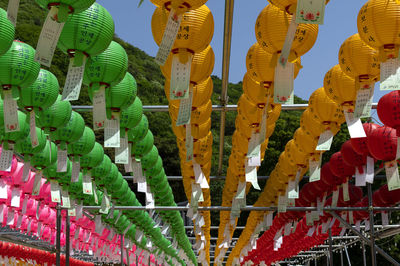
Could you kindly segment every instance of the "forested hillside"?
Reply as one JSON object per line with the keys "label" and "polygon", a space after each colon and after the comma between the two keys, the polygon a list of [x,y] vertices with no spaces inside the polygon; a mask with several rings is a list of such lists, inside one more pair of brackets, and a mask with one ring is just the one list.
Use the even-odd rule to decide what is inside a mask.
{"label": "forested hillside", "polygon": [[[164,94],[164,79],[158,66],[151,57],[141,50],[115,36],[115,41],[119,42],[125,49],[129,58],[129,66],[128,71],[136,78],[138,85],[138,94],[144,105],[166,105],[168,102]],[[168,113],[155,113],[145,112],[149,119],[150,128],[155,138],[155,143],[163,160],[167,176],[180,175],[180,166],[178,152]],[[269,141],[269,146],[265,154],[266,157],[259,171],[259,175],[268,175],[275,165],[286,144],[292,137],[294,132],[299,126],[301,111],[283,111],[276,125],[275,131]],[[32,0],[21,0],[17,25],[16,38],[31,45],[35,48],[47,11],[43,10]],[[223,161],[223,175],[225,175],[232,144],[231,137],[235,129],[235,122],[236,112],[228,112],[226,125],[225,150]],[[50,71],[56,75],[61,86],[64,84],[69,58],[59,50],[56,51]],[[216,175],[218,164],[219,130],[220,112],[212,112],[212,130],[214,139],[212,165],[212,175]],[[323,158],[326,162],[331,154],[339,150],[340,146],[348,137],[347,129],[343,128],[334,140],[331,151],[325,153]],[[224,181],[213,181],[211,185],[212,205],[220,205]],[[236,104],[242,92],[241,83],[229,84],[228,94],[229,98],[229,104]],[[174,192],[176,203],[186,201],[184,190],[180,182],[172,181],[170,183]],[[221,90],[221,81],[219,77],[213,76],[214,86],[214,92],[212,98],[213,104],[218,104]],[[72,102],[73,105],[91,105],[86,87],[82,87],[79,101]],[[248,195],[248,204],[253,204],[260,193],[252,189]],[[219,225],[219,213],[215,212],[212,216],[212,225]],[[244,225],[247,218],[247,213],[243,211],[238,225]],[[91,112],[83,113],[87,123],[91,124]],[[0,0],[0,8],[7,9],[8,0]],[[305,103],[307,102],[295,96],[295,103]],[[102,142],[103,135],[98,134],[97,139]],[[398,251],[397,245],[392,247],[392,251]],[[213,230],[212,235],[217,237],[217,231]],[[264,188],[264,182],[260,182],[260,186]],[[142,194],[137,197],[143,200]]]}

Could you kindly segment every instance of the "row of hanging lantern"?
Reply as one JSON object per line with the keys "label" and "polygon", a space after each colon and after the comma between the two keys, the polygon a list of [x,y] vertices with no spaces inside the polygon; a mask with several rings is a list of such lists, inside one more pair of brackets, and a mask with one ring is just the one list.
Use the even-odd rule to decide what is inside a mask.
{"label": "row of hanging lantern", "polygon": [[211,98],[213,83],[210,76],[214,66],[214,52],[209,44],[213,36],[214,26],[213,17],[208,7],[204,4],[206,0],[175,1],[151,0],[157,7],[152,17],[152,31],[154,39],[160,47],[156,59],[160,66],[165,79],[165,93],[169,102],[169,112],[172,122],[172,129],[177,138],[184,187],[190,209],[188,217],[192,219],[195,225],[196,243],[194,247],[198,252],[198,262],[207,266],[210,262],[210,212],[197,212],[197,206],[211,206],[209,186],[209,179],[211,168],[212,145],[211,120],[212,103]]}
{"label": "row of hanging lantern", "polygon": [[[55,254],[42,250],[11,243],[4,242],[0,242],[0,260],[2,264],[9,265],[23,265],[48,264],[52,265],[56,263],[56,258]],[[87,266],[94,265],[93,263],[87,262],[72,258],[70,261],[70,265],[75,266]],[[63,254],[61,257],[61,263],[65,263],[65,257]]]}
{"label": "row of hanging lantern", "polygon": [[[89,86],[89,93],[94,103],[94,129],[105,128],[105,147],[116,147],[115,163],[124,164],[126,172],[133,172],[138,185],[152,202],[148,204],[175,205],[171,189],[168,184],[157,149],[153,145],[153,135],[148,129],[147,119],[142,113],[142,103],[136,95],[137,89],[136,82],[132,75],[126,72],[128,65],[127,55],[122,46],[112,40],[114,29],[114,24],[110,15],[101,5],[95,3],[68,17],[65,22],[59,23],[56,13],[67,3],[61,2],[55,3],[40,3],[51,10],[43,28],[56,26],[45,24],[58,23],[60,36],[52,36],[55,45],[70,55],[71,60],[63,95],[58,95],[59,84],[56,77],[49,71],[42,69],[35,59],[45,65],[49,65],[40,57],[43,38],[39,38],[37,51],[28,45],[17,41],[11,42],[9,49],[0,57],[2,73],[0,80],[2,87],[2,104],[1,113],[3,151],[1,155],[3,171],[10,167],[14,150],[24,156],[26,163],[24,175],[26,180],[31,166],[37,171],[39,176],[43,174],[50,180],[55,193],[55,201],[61,201],[59,184],[78,200],[83,200],[82,196],[73,193],[83,193],[97,197],[96,186],[104,192],[103,199],[108,202],[104,211],[108,212],[111,205],[124,204],[139,206],[139,202],[119,172],[117,167],[104,152],[102,146],[96,142],[94,132],[85,125],[83,118],[76,112],[72,111],[69,101],[78,99],[82,81]],[[196,261],[185,233],[182,220],[177,211],[169,213],[159,212],[166,224],[170,224],[171,230],[185,254],[178,254],[181,259]],[[160,243],[169,256],[178,257],[177,253],[170,248],[167,240],[156,230],[145,225],[152,224],[151,219],[145,212],[139,212],[145,221],[129,218],[144,227],[144,233],[152,238],[154,243]],[[14,32],[11,27],[5,28],[4,35],[4,43]],[[10,26],[6,16],[2,16],[2,24]],[[36,181],[35,191],[40,191],[40,182]],[[17,110],[17,106],[29,115]],[[143,158],[143,170],[141,165]]]}
{"label": "row of hanging lantern", "polygon": [[[323,127],[331,132],[324,133],[323,139],[329,139],[339,130],[338,126],[343,122],[342,109],[352,140],[343,144],[341,151],[333,155],[329,165],[322,167],[321,180],[308,184],[311,188],[305,198],[313,195],[319,199],[315,201],[306,200],[301,206],[319,205],[333,190],[332,200],[336,202],[340,195],[349,195],[348,180],[355,174],[355,185],[362,186],[373,181],[375,160],[384,160],[388,185],[383,187],[376,195],[380,195],[386,191],[391,191],[399,188],[399,177],[396,159],[398,159],[396,130],[388,127],[399,127],[396,116],[398,91],[394,91],[381,98],[378,105],[378,114],[380,118],[387,126],[382,127],[372,124],[365,124],[361,127],[360,118],[370,116],[372,99],[375,82],[381,79],[381,90],[396,89],[395,81],[397,76],[398,63],[397,59],[398,53],[398,41],[395,36],[396,30],[395,26],[388,28],[383,26],[385,21],[399,20],[400,7],[395,1],[383,0],[371,0],[366,3],[359,13],[358,18],[358,25],[359,33],[352,36],[343,43],[339,52],[339,65],[334,66],[324,77],[324,87],[314,92],[309,101],[309,110],[304,112],[301,121],[301,128],[297,130],[294,136],[294,141],[298,141],[298,147],[304,151],[311,150],[319,145],[309,137],[313,135],[317,136],[324,132]],[[320,132],[318,126],[311,126],[307,128],[306,124],[313,119],[319,119],[322,125]],[[315,175],[314,169],[310,169],[311,182],[319,179],[319,174]],[[396,204],[396,198],[390,201],[379,201],[386,204]],[[384,18],[375,16],[376,12],[387,14]],[[361,206],[366,206],[367,202],[365,198]],[[329,100],[334,101],[335,105],[328,104]],[[253,227],[258,225],[251,220]],[[367,142],[365,136],[369,137]],[[331,175],[326,173],[332,171]]]}
{"label": "row of hanging lantern", "polygon": [[[3,226],[7,226],[22,233],[35,236],[54,245],[56,236],[56,207],[57,203],[53,201],[54,197],[58,197],[55,192],[53,186],[44,179],[38,179],[42,186],[37,194],[33,192],[36,179],[35,173],[30,173],[26,182],[24,182],[24,163],[18,162],[14,157],[12,167],[10,171],[1,171],[2,179],[0,180],[1,186],[0,204],[1,212],[0,219]],[[114,216],[106,220],[107,226],[105,226],[96,218],[94,222],[83,215],[82,206],[78,206],[74,209],[68,209],[71,220],[71,240],[73,249],[87,252],[94,251],[97,258],[104,260],[102,261],[115,260],[120,260],[117,253],[120,249],[114,250],[116,246],[120,244],[117,236],[125,234],[125,248],[128,251],[136,246],[142,248],[147,255],[150,251],[146,246],[147,241],[145,237],[138,241],[136,233],[139,229],[129,222],[126,216],[119,214],[115,211]],[[74,200],[68,198],[67,190],[62,190],[63,207],[67,207]],[[65,246],[65,220],[63,220],[61,231],[61,245]],[[84,203],[96,204],[86,196],[83,197]],[[101,193],[98,193],[98,197],[101,198]],[[73,192],[71,187],[70,192]],[[113,247],[111,252],[110,247]]]}
{"label": "row of hanging lantern", "polygon": [[[281,109],[280,104],[293,103],[293,81],[299,73],[301,66],[301,61],[300,57],[311,49],[317,39],[319,21],[299,18],[298,20],[288,8],[281,8],[289,6],[288,1],[274,1],[263,9],[256,21],[255,30],[257,41],[248,51],[246,59],[247,72],[243,79],[243,94],[238,103],[238,115],[236,119],[236,130],[232,139],[233,145],[222,202],[223,206],[232,206],[232,213],[221,212],[220,217],[219,237],[217,242],[216,255],[219,261],[226,252],[236,224],[235,218],[240,215],[240,206],[245,204],[245,196],[250,188],[249,182],[258,189],[256,173],[263,157],[268,144],[268,139],[273,133],[276,121],[279,117]],[[255,226],[247,228],[244,232],[253,232],[258,222],[264,215],[258,212],[250,214],[253,219],[248,220]],[[250,233],[245,241],[240,242],[228,258],[228,262],[233,263],[233,257],[237,257],[242,248],[241,244],[247,244],[250,239]],[[324,5],[317,8],[320,12],[324,12]],[[296,0],[289,5],[298,5]],[[303,9],[303,13],[309,11]]]}

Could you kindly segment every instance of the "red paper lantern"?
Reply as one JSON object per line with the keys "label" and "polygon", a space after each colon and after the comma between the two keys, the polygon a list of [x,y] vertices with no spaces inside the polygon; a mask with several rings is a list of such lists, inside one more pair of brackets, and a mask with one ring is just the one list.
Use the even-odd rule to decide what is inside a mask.
{"label": "red paper lantern", "polygon": [[321,169],[321,180],[326,186],[330,186],[329,190],[332,190],[337,186],[343,183],[343,179],[334,175],[331,170],[330,167],[330,163],[328,162],[324,164]]}
{"label": "red paper lantern", "polygon": [[343,143],[340,151],[342,155],[344,162],[350,166],[353,166],[358,168],[359,173],[363,173],[363,166],[366,164],[367,156],[361,155],[355,152],[352,146],[351,141],[352,140],[349,140]]}
{"label": "red paper lantern", "polygon": [[397,141],[396,130],[390,127],[386,126],[382,126],[377,128],[373,130],[368,138],[368,148],[370,153],[375,159],[379,160],[388,161],[392,161],[396,159]]}
{"label": "red paper lantern", "polygon": [[379,118],[385,125],[393,128],[396,129],[397,135],[399,138],[400,136],[400,91],[393,91],[381,97],[378,103],[377,111]]}
{"label": "red paper lantern", "polygon": [[343,156],[342,156],[341,152],[337,152],[331,156],[330,163],[330,169],[334,175],[338,176],[338,177],[342,178],[343,182],[341,183],[344,183],[346,179],[347,178],[351,177],[355,174],[355,170],[354,166],[350,166],[344,162]]}
{"label": "red paper lantern", "polygon": [[376,199],[386,205],[377,205],[373,204],[376,206],[389,206],[394,205],[400,202],[400,193],[396,190],[389,191],[388,188],[387,184],[385,184],[377,191],[373,195],[380,199]]}
{"label": "red paper lantern", "polygon": [[342,189],[339,191],[338,206],[351,206],[358,202],[361,197],[362,197],[363,193],[361,189],[361,188],[358,187],[351,184],[349,184],[349,201],[344,201],[343,194],[343,189]]}
{"label": "red paper lantern", "polygon": [[371,156],[370,155],[367,144],[368,138],[372,131],[379,127],[379,125],[372,123],[365,123],[364,122],[363,127],[366,134],[366,137],[362,138],[353,138],[351,139],[351,143],[355,152],[361,155],[367,156]]}

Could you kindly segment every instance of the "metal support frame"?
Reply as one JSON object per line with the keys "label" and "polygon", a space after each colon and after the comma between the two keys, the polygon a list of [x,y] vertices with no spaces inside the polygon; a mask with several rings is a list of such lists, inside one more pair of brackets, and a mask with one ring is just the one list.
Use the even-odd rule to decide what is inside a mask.
{"label": "metal support frame", "polygon": [[70,218],[68,214],[68,210],[66,210],[66,244],[65,248],[66,258],[66,266],[69,266],[70,262]]}
{"label": "metal support frame", "polygon": [[218,175],[220,175],[222,171],[222,164],[224,149],[224,142],[226,115],[226,107],[228,100],[227,90],[228,91],[229,78],[230,60],[231,48],[232,30],[233,18],[234,0],[225,0],[225,7],[224,30],[223,47],[222,70],[222,84],[220,100],[220,104],[222,107],[220,121],[220,135],[218,167]]}
{"label": "metal support frame", "polygon": [[331,228],[329,228],[329,265],[331,266],[335,265],[333,263],[333,255],[332,244],[333,244]]}
{"label": "metal support frame", "polygon": [[345,248],[345,251],[349,266],[351,266],[351,263],[347,248],[347,246],[343,247]]}
{"label": "metal support frame", "polygon": [[375,234],[374,225],[373,203],[372,202],[372,186],[369,182],[367,185],[368,195],[369,216],[370,222],[370,240],[372,244],[371,246],[370,244],[371,250],[371,260],[372,266],[376,266],[377,265],[376,256]]}
{"label": "metal support frame", "polygon": [[120,236],[120,244],[121,260],[121,265],[124,265],[123,256],[123,249],[124,241],[122,233]]}
{"label": "metal support frame", "polygon": [[344,264],[343,259],[343,249],[341,249],[340,252],[341,266],[345,265]]}
{"label": "metal support frame", "polygon": [[59,203],[57,203],[56,210],[56,265],[59,266],[61,265],[61,259],[60,255],[61,251],[61,242],[60,244],[61,236],[61,207]]}
{"label": "metal support frame", "polygon": [[365,245],[363,241],[362,240],[361,246],[362,244],[362,249],[363,261],[363,265],[366,266],[366,258],[365,249]]}
{"label": "metal support frame", "polygon": [[351,230],[352,232],[358,236],[366,243],[371,246],[373,245],[375,246],[375,250],[379,253],[386,259],[391,263],[395,265],[399,265],[400,266],[400,263],[399,263],[383,250],[377,246],[376,245],[376,244],[366,237],[360,232],[354,228],[343,219],[336,213],[334,211],[330,211],[331,215],[334,217],[340,222],[347,228]]}

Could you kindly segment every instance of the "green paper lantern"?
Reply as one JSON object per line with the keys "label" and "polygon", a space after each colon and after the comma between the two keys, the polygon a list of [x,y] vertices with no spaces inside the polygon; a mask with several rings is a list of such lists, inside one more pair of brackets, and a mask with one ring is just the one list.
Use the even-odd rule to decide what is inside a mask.
{"label": "green paper lantern", "polygon": [[[159,154],[157,148],[154,144],[150,152],[145,155],[141,158],[141,162],[142,168],[146,171],[152,168],[157,162]],[[147,174],[146,175],[147,177]]]}
{"label": "green paper lantern", "polygon": [[76,182],[71,182],[69,186],[69,190],[70,196],[74,197],[74,198],[79,200],[83,199],[83,192],[82,194],[83,188],[83,174],[81,173],[79,173],[78,181]]}
{"label": "green paper lantern", "polygon": [[106,185],[106,188],[108,192],[112,194],[116,192],[120,189],[123,184],[123,178],[121,173],[119,171],[117,177],[114,181],[113,183]]}
{"label": "green paper lantern", "polygon": [[102,179],[104,179],[110,172],[112,167],[112,163],[110,159],[107,155],[104,155],[102,162],[91,170],[91,174],[92,178],[94,178],[96,182],[96,184]]}
{"label": "green paper lantern", "polygon": [[[28,137],[30,129],[27,119],[27,117],[23,112],[19,111],[18,112],[18,119],[19,123],[20,131],[6,132],[5,129],[4,121],[3,120],[3,124],[0,125],[0,140],[1,140],[3,144],[3,148],[8,149],[8,144],[15,144],[17,141],[22,140]],[[3,111],[3,109],[0,109],[0,115]]]}
{"label": "green paper lantern", "polygon": [[154,142],[154,138],[152,133],[149,129],[145,137],[141,140],[137,142],[133,143],[132,148],[132,155],[135,156],[136,159],[138,159],[142,157],[146,154],[149,153],[153,146]]}
{"label": "green paper lantern", "polygon": [[62,22],[66,22],[69,16],[69,14],[77,14],[84,11],[85,10],[91,6],[95,1],[96,0],[36,0],[36,1],[42,8],[49,9],[52,7],[58,8],[55,17],[56,21],[61,23]]}
{"label": "green paper lantern", "polygon": [[57,79],[55,75],[47,70],[43,69],[40,69],[39,75],[33,84],[27,87],[22,88],[21,91],[20,97],[18,101],[18,106],[24,109],[29,112],[33,110],[37,113],[40,111],[50,108],[56,101],[58,96],[59,88],[59,84]]}
{"label": "green paper lantern", "polygon": [[52,131],[54,131],[65,126],[69,121],[71,117],[72,109],[70,102],[61,100],[61,95],[58,95],[56,102],[48,108],[38,113],[37,122],[38,126],[44,130],[48,135]]}
{"label": "green paper lantern", "polygon": [[133,128],[128,131],[128,142],[131,143],[137,142],[141,140],[146,136],[149,126],[148,120],[146,116],[144,115],[143,114],[141,120],[137,126]]}
{"label": "green paper lantern", "polygon": [[162,171],[161,169],[158,174],[152,176],[148,176],[147,174],[146,179],[150,186],[155,186],[158,184],[156,183],[162,182],[165,176],[165,172],[163,168],[162,167]]}
{"label": "green paper lantern", "polygon": [[[114,163],[111,163],[110,171],[109,171],[107,175],[106,175],[102,178],[98,178],[100,179],[96,180],[96,185],[100,187],[107,187],[111,184],[112,184],[117,180],[118,176],[119,173],[118,168]],[[106,154],[105,156],[107,156]]]}
{"label": "green paper lantern", "polygon": [[35,154],[31,157],[31,166],[39,170],[43,170],[57,161],[57,150],[56,146],[53,142],[47,141],[46,140],[46,145],[44,149],[40,152]]}
{"label": "green paper lantern", "polygon": [[0,56],[7,52],[10,48],[12,44],[14,39],[15,29],[13,25],[10,21],[7,16],[7,13],[4,9],[0,8]]}
{"label": "green paper lantern", "polygon": [[97,55],[105,51],[112,41],[114,33],[114,23],[112,18],[108,11],[99,4],[95,3],[79,14],[75,14],[69,17],[64,26],[58,42],[57,47],[72,58],[74,58],[74,66],[81,66],[86,57],[89,57]]}
{"label": "green paper lantern", "polygon": [[80,157],[80,165],[81,169],[83,169],[84,174],[89,170],[99,165],[103,161],[104,153],[103,147],[99,144],[100,143],[95,142],[93,149],[87,154]]}
{"label": "green paper lantern", "polygon": [[163,164],[162,160],[160,156],[159,155],[156,164],[151,168],[146,170],[146,175],[148,178],[152,178],[159,175],[161,172],[162,170],[164,173],[163,168]]}
{"label": "green paper lantern", "polygon": [[76,141],[75,142],[70,144],[67,149],[70,157],[73,161],[79,161],[80,157],[87,154],[92,151],[93,148],[95,144],[95,135],[92,129],[88,127],[85,126],[82,136]]}
{"label": "green paper lantern", "polygon": [[24,161],[30,161],[31,156],[42,151],[45,148],[47,139],[46,140],[46,136],[44,133],[41,129],[36,127],[36,132],[38,143],[37,147],[32,147],[32,144],[31,139],[29,136],[25,138],[17,140],[15,147],[16,152],[24,157]]}
{"label": "green paper lantern", "polygon": [[72,163],[67,158],[67,171],[65,172],[57,172],[57,162],[54,163],[43,171],[44,176],[48,179],[57,180],[59,184],[64,187],[63,188],[64,190],[68,190],[68,186],[70,183],[71,177]]}
{"label": "green paper lantern", "polygon": [[121,112],[120,119],[120,128],[121,136],[125,138],[125,132],[128,132],[129,129],[132,129],[137,126],[140,122],[143,114],[142,103],[138,96],[136,98],[132,104],[127,108]]}
{"label": "green paper lantern", "polygon": [[99,55],[93,56],[89,59],[85,67],[83,83],[88,86],[95,92],[102,86],[108,87],[117,85],[124,77],[126,73],[128,65],[128,58],[126,53],[124,49],[121,45],[116,42],[112,41],[106,50]]}
{"label": "green paper lantern", "polygon": [[71,115],[69,120],[64,127],[58,128],[57,130],[50,132],[51,139],[63,150],[67,149],[67,145],[71,144],[79,140],[82,136],[84,132],[85,126],[85,122],[82,116],[78,113],[74,111],[72,111]]}
{"label": "green paper lantern", "polygon": [[29,45],[25,43],[18,41],[14,41],[10,49],[0,57],[0,85],[2,89],[2,97],[4,96],[3,93],[4,90],[12,90],[13,99],[17,100],[20,96],[20,89],[31,86],[37,78],[40,70],[40,64],[34,60],[35,54],[35,50]]}

